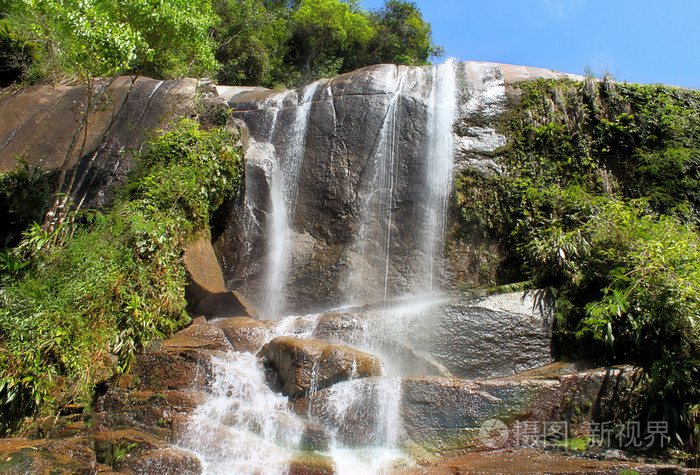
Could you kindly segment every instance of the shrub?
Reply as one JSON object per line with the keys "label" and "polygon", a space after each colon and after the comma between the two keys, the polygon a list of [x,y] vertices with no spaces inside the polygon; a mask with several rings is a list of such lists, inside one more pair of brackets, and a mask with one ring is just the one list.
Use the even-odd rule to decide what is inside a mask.
{"label": "shrub", "polygon": [[461,233],[467,235],[477,229],[502,242],[501,248],[512,255],[503,263],[519,265],[519,280],[532,280],[534,287],[548,288],[555,297],[555,338],[562,358],[588,358],[603,363],[633,363],[641,369],[629,418],[668,422],[676,443],[691,451],[695,446],[694,434],[700,426],[698,422],[700,309],[700,194],[700,92],[655,85],[643,86],[614,83],[607,78],[601,81],[540,80],[520,85],[522,97],[501,123],[501,132],[507,135],[510,143],[499,152],[507,171],[502,175],[485,177],[464,170],[455,181]]}
{"label": "shrub", "polygon": [[153,139],[116,203],[105,213],[94,211],[75,216],[49,235],[38,225],[32,226],[19,246],[6,252],[25,265],[4,281],[0,293],[0,410],[3,414],[0,431],[5,432],[14,428],[19,418],[39,410],[45,413],[55,412],[70,403],[89,405],[95,384],[128,370],[135,354],[151,339],[166,336],[189,322],[184,299],[185,273],[179,257],[195,231],[208,227],[210,214],[225,200],[237,192],[242,180],[240,149],[235,145],[237,137],[222,130],[203,131],[193,121],[182,121],[176,129]]}

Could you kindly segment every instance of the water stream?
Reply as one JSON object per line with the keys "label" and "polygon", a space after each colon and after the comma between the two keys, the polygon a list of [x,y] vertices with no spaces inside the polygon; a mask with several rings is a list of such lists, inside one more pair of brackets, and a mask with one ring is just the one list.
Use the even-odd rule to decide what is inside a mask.
{"label": "water stream", "polygon": [[[265,300],[263,315],[269,319],[278,319],[285,304],[285,287],[288,275],[289,257],[289,249],[292,237],[292,225],[298,188],[298,180],[305,149],[308,121],[311,110],[313,97],[321,82],[319,81],[309,85],[302,90],[297,105],[293,110],[294,118],[291,129],[284,132],[286,140],[280,151],[276,149],[270,172],[270,190],[271,212],[267,230],[268,240],[268,259],[266,275]],[[278,116],[280,111],[279,106],[274,109],[274,116],[269,137],[274,136],[277,131]],[[289,94],[293,94],[297,91],[290,91],[281,98],[282,103]]]}
{"label": "water stream", "polygon": [[418,273],[418,278],[422,280],[421,285],[425,292],[430,293],[437,291],[436,280],[442,258],[442,246],[445,229],[448,203],[452,181],[454,146],[452,129],[455,118],[457,89],[453,61],[449,60],[433,69],[433,82],[428,104],[428,123],[429,133],[428,156],[424,167],[426,178],[427,197],[426,216],[424,220],[424,236],[422,240],[424,247],[423,269]]}
{"label": "water stream", "polygon": [[[368,160],[367,177],[364,181],[364,196],[360,207],[359,228],[355,237],[355,247],[350,268],[346,293],[346,302],[361,302],[367,299],[367,280],[378,283],[374,297],[386,300],[388,295],[394,201],[394,190],[398,157],[396,155],[397,128],[400,120],[400,105],[407,68],[399,66],[395,69],[388,69],[382,82],[393,85],[393,93],[387,107],[374,147]],[[381,261],[373,258],[382,255]]]}
{"label": "water stream", "polygon": [[[210,400],[197,409],[180,444],[199,454],[207,474],[282,474],[302,452],[309,427],[319,426],[331,437],[326,446],[314,452],[314,457],[331,460],[337,474],[380,474],[413,464],[402,448],[403,426],[401,418],[402,378],[414,374],[448,374],[447,370],[420,349],[421,330],[431,309],[440,303],[438,283],[447,201],[451,184],[456,92],[455,65],[450,62],[434,68],[388,67],[380,80],[392,90],[365,172],[359,216],[347,279],[345,302],[364,304],[385,301],[377,309],[364,311],[348,325],[351,331],[333,334],[331,340],[378,356],[383,361],[382,377],[342,381],[321,392],[312,387],[304,411],[270,388],[261,360],[248,353],[229,353],[213,360],[215,376]],[[266,150],[273,155],[269,168],[271,210],[267,230],[268,249],[264,315],[276,321],[266,341],[282,335],[316,339],[321,315],[283,316],[295,206],[301,165],[304,157],[309,118],[315,94],[322,82],[316,82],[299,91],[283,92],[265,106],[273,116],[268,137],[291,134]],[[425,296],[388,305],[388,299],[401,296],[392,294],[392,246],[398,226],[395,220],[397,171],[407,165],[397,149],[405,99],[425,103],[424,151],[421,183],[409,184],[422,199],[410,232],[419,257],[413,275],[405,276],[414,288],[423,289]],[[367,294],[367,282],[372,282],[374,293]],[[291,120],[283,114],[294,114]],[[280,123],[293,124],[283,128]]]}

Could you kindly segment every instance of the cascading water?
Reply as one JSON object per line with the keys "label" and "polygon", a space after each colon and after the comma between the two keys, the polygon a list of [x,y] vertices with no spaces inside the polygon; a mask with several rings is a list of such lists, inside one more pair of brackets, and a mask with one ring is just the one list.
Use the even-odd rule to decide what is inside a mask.
{"label": "cascading water", "polygon": [[[392,229],[392,215],[394,204],[394,191],[395,179],[397,126],[399,119],[401,94],[407,68],[400,66],[393,70],[389,70],[383,81],[394,84],[394,92],[388,104],[384,118],[376,140],[376,144],[368,160],[368,168],[370,176],[366,181],[365,196],[362,201],[360,209],[359,229],[356,236],[356,249],[351,265],[346,298],[350,302],[362,302],[366,287],[367,278],[376,281],[381,287],[380,299],[386,300],[388,292]],[[382,256],[382,261],[375,260],[373,256]]]}
{"label": "cascading water", "polygon": [[453,159],[454,152],[452,127],[455,119],[457,87],[453,61],[449,60],[433,69],[433,82],[428,104],[428,128],[429,132],[428,155],[424,168],[426,177],[427,201],[423,243],[424,249],[423,267],[418,274],[424,292],[431,293],[435,291],[435,278],[442,255],[442,247],[452,175]]}
{"label": "cascading water", "polygon": [[271,390],[267,383],[261,362],[253,355],[246,353],[231,353],[213,360],[214,377],[211,399],[199,407],[192,416],[187,430],[181,437],[180,444],[199,454],[203,462],[205,473],[219,475],[257,473],[264,475],[278,475],[285,472],[291,457],[298,444],[305,425],[304,421],[291,410],[287,398]]}
{"label": "cascading water", "polygon": [[[436,278],[452,171],[452,128],[456,107],[455,66],[450,62],[432,69],[402,67],[386,68],[377,80],[390,90],[381,124],[362,172],[362,183],[358,191],[359,210],[350,258],[344,301],[359,304],[385,302],[374,312],[368,312],[354,335],[336,335],[338,342],[384,358],[383,377],[346,380],[319,392],[312,375],[305,414],[293,409],[291,402],[268,388],[261,363],[251,355],[235,353],[214,362],[216,374],[211,400],[198,408],[182,445],[195,451],[204,460],[206,473],[284,473],[289,460],[295,458],[308,423],[319,424],[330,434],[329,445],[320,454],[333,459],[336,474],[383,473],[410,462],[401,448],[404,432],[401,416],[402,377],[413,374],[446,374],[440,364],[414,349],[414,342],[403,333],[408,329],[419,329],[424,312],[439,301],[434,296],[389,309],[388,299],[416,289],[422,289],[426,295],[436,290]],[[286,106],[292,92],[285,93],[268,106],[274,115],[267,134],[275,155],[269,170],[271,212],[267,222],[268,253],[264,316],[278,320],[268,339],[282,335],[316,339],[320,314],[282,318],[287,280],[294,211],[312,103],[321,81],[305,87],[292,112]],[[401,126],[407,102],[420,104],[426,121],[417,137],[426,153],[420,157],[401,156],[399,142],[407,143]],[[392,286],[392,277],[402,273],[391,252],[400,243],[399,232],[413,244],[417,261],[402,285]],[[419,183],[406,183],[405,168],[419,169]],[[410,230],[400,229],[407,217],[413,216]],[[417,195],[418,204],[396,196]],[[282,115],[294,113],[292,121]],[[280,135],[292,134],[284,141]],[[407,202],[413,208],[404,210]]]}
{"label": "cascading water", "polygon": [[[281,150],[277,150],[270,174],[270,188],[271,210],[268,225],[268,261],[263,315],[270,319],[278,319],[285,302],[284,290],[287,279],[289,262],[289,250],[292,232],[292,223],[298,187],[298,180],[304,153],[309,116],[315,92],[321,83],[315,82],[306,87],[296,108],[291,132],[286,131],[288,139]],[[278,120],[279,109],[277,107],[271,128],[270,137],[274,137]]]}

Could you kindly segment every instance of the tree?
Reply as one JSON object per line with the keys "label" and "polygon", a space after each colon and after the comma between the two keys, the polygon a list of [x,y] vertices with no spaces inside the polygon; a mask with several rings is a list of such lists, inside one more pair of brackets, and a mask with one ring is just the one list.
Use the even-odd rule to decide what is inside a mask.
{"label": "tree", "polygon": [[291,60],[305,77],[315,78],[325,74],[330,75],[348,70],[343,64],[353,55],[353,51],[364,51],[366,46],[376,33],[371,25],[368,16],[363,12],[346,3],[335,0],[302,0],[298,8],[292,17],[293,25],[293,32],[291,52]]}
{"label": "tree", "polygon": [[431,25],[423,20],[422,15],[415,3],[398,0],[388,0],[381,10],[371,13],[372,22],[376,30],[376,34],[369,46],[370,56],[367,60],[375,63],[386,62],[410,65],[426,65],[430,57],[439,57],[443,55],[443,49],[433,44]]}
{"label": "tree", "polygon": [[96,78],[127,72],[133,73],[148,72],[153,75],[179,76],[191,73],[200,74],[215,67],[208,31],[215,22],[215,17],[212,13],[210,0],[127,0],[119,3],[112,0],[16,0],[9,6],[4,3],[0,6],[7,14],[7,22],[44,48],[48,69],[58,76],[74,75],[87,84],[84,112],[78,128],[82,139],[77,134],[67,152],[59,174],[56,199],[45,221],[46,229],[51,230],[62,222],[69,213],[71,192],[80,186],[80,179],[76,182],[77,166],[67,180],[69,159],[77,149],[82,157],[88,134],[88,124],[94,101],[94,82]]}
{"label": "tree", "polygon": [[111,75],[126,72],[146,72],[158,76],[178,76],[202,73],[216,66],[211,49],[209,31],[216,19],[211,10],[210,0],[130,0],[119,2],[108,0],[18,0],[6,7],[10,24],[45,48],[49,68],[60,73],[76,74],[82,79]]}
{"label": "tree", "polygon": [[283,5],[278,5],[260,0],[217,0],[214,5],[214,10],[221,20],[214,31],[214,38],[219,44],[216,53],[216,58],[221,65],[217,75],[218,82],[224,84],[275,86],[279,78],[287,51],[290,37],[289,26],[289,10]]}
{"label": "tree", "polygon": [[430,56],[439,56],[443,50],[432,43],[430,24],[423,21],[422,16],[415,4],[399,1],[389,1],[382,10],[375,12],[366,11],[359,0],[216,0],[214,10],[222,19],[215,31],[215,39],[219,44],[215,58],[222,64],[217,77],[220,83],[238,85],[291,86],[382,62],[415,65],[427,64]]}

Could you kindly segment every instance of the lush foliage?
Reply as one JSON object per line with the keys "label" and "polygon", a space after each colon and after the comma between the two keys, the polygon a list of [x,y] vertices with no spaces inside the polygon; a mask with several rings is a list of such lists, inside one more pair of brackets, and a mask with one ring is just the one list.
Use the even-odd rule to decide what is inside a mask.
{"label": "lush foliage", "polygon": [[266,8],[261,0],[215,0],[214,9],[221,19],[214,31],[214,38],[220,43],[215,55],[221,66],[217,74],[218,81],[223,84],[248,85],[272,85],[280,79],[285,57],[288,49],[287,44],[290,38],[290,32],[288,27],[289,15],[280,13],[279,9]]}
{"label": "lush foliage", "polygon": [[130,0],[119,2],[108,0],[0,0],[0,12],[7,16],[0,22],[0,74],[5,68],[6,83],[15,80],[37,80],[47,75],[60,79],[68,75],[84,79],[126,73],[165,78],[215,73],[220,84],[243,85],[292,86],[381,62],[415,65],[426,64],[431,56],[440,56],[443,51],[432,43],[431,28],[413,2],[388,0],[379,11],[365,11],[356,0]]}
{"label": "lush foliage", "polygon": [[384,8],[371,14],[371,19],[377,31],[369,47],[370,54],[375,62],[383,62],[412,65],[426,65],[430,57],[440,57],[443,53],[442,48],[432,43],[430,24],[424,22],[420,12],[414,3],[392,0],[385,2]]}
{"label": "lush foliage", "polygon": [[195,122],[185,121],[175,130],[154,139],[120,198],[108,213],[86,212],[48,234],[37,224],[32,225],[19,245],[5,253],[6,261],[20,262],[21,266],[4,266],[0,294],[0,408],[2,415],[0,431],[6,431],[17,418],[40,407],[45,411],[56,411],[69,404],[88,404],[96,383],[128,370],[135,352],[152,338],[169,334],[188,322],[184,298],[185,274],[179,259],[185,245],[196,231],[207,227],[210,213],[239,188],[242,177],[239,149],[234,144],[237,138],[222,130],[202,131]]}
{"label": "lush foliage", "polygon": [[693,449],[693,433],[700,425],[697,402],[700,389],[700,326],[700,210],[698,174],[700,170],[700,92],[665,87],[618,84],[607,79],[579,82],[542,80],[522,85],[520,102],[502,124],[502,130],[509,138],[509,145],[499,151],[508,172],[489,176],[466,170],[456,181],[458,207],[464,235],[477,231],[502,242],[509,266],[517,266],[519,280],[531,280],[534,286],[548,288],[556,298],[556,335],[563,358],[588,358],[608,363],[634,363],[642,368],[630,417],[668,421],[678,443]]}
{"label": "lush foliage", "polygon": [[17,81],[30,81],[33,68],[38,59],[38,48],[36,44],[10,26],[6,20],[0,20],[0,87],[5,87]]}
{"label": "lush foliage", "polygon": [[344,67],[344,62],[350,61],[354,51],[361,50],[375,34],[366,13],[351,8],[348,4],[333,0],[302,0],[291,18],[294,25],[290,54],[293,64],[309,78],[324,75],[332,75],[336,72],[346,71],[350,68]]}
{"label": "lush foliage", "polygon": [[2,6],[7,15],[5,22],[20,33],[43,47],[44,60],[43,65],[47,73],[72,74],[85,78],[110,75],[122,72],[137,71],[157,76],[174,76],[199,73],[212,69],[215,65],[208,33],[217,18],[212,14],[210,0],[171,0],[164,2],[157,0],[130,0],[122,2],[107,0],[15,0],[11,2],[3,2]]}
{"label": "lush foliage", "polygon": [[31,224],[42,220],[51,202],[51,179],[38,168],[29,166],[26,161],[20,160],[16,168],[10,172],[0,175],[0,220],[3,224],[3,228],[0,232],[0,249],[16,246],[19,242],[22,234]]}
{"label": "lush foliage", "polygon": [[217,78],[223,84],[263,85],[267,86],[296,85],[322,77],[327,77],[369,65],[386,62],[413,65],[427,64],[430,57],[442,55],[442,50],[433,44],[430,25],[423,20],[420,12],[414,3],[394,0],[388,0],[380,11],[363,10],[356,1],[326,0],[273,1],[267,0],[215,0],[215,10],[222,20],[214,33],[220,45],[216,55],[221,64]]}

